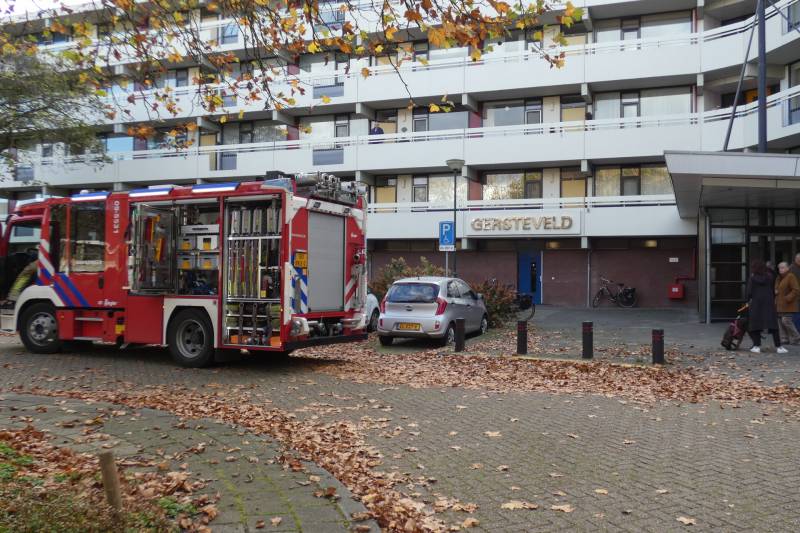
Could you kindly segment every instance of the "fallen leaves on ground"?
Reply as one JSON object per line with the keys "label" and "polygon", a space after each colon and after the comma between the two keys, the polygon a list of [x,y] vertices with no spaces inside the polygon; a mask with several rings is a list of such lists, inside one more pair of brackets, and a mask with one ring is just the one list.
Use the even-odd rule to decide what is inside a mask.
{"label": "fallen leaves on ground", "polygon": [[566,513],[570,513],[574,511],[574,507],[568,504],[564,504],[560,505],[553,505],[551,506],[551,510],[558,511]]}
{"label": "fallen leaves on ground", "polygon": [[[38,494],[60,493],[64,491],[87,502],[96,509],[104,510],[107,506],[102,484],[98,482],[99,474],[99,462],[96,456],[83,453],[77,453],[68,448],[53,445],[50,436],[30,425],[20,429],[7,429],[0,431],[0,441],[6,451],[0,458],[7,460],[9,455],[25,459],[4,464],[11,466],[2,488],[8,490],[8,495],[25,493],[23,485],[32,486]],[[192,481],[188,472],[163,472],[156,462],[137,458],[117,461],[123,507],[127,514],[149,516],[164,522],[172,518],[185,531],[208,531],[207,525],[218,515],[213,496],[195,494],[207,485],[204,481]],[[31,502],[16,502],[10,497],[0,503],[0,516],[8,512],[13,515],[17,505],[24,506]],[[167,516],[164,501],[169,501],[175,511],[173,515]],[[137,471],[126,471],[128,465],[137,467]]]}
{"label": "fallen leaves on ground", "polygon": [[[382,463],[382,456],[379,451],[365,442],[361,432],[378,426],[384,422],[365,416],[358,423],[342,420],[329,423],[299,419],[292,414],[273,408],[253,396],[253,391],[246,386],[237,387],[233,390],[216,390],[212,393],[200,393],[192,389],[176,386],[152,386],[130,391],[57,391],[36,387],[28,389],[17,388],[16,392],[108,402],[135,408],[150,408],[170,412],[184,418],[212,418],[241,426],[259,434],[266,434],[283,443],[292,452],[279,458],[290,470],[299,471],[304,469],[301,459],[314,462],[329,472],[346,486],[369,510],[383,528],[392,531],[416,532],[445,531],[447,526],[440,520],[421,502],[400,491],[398,487],[410,480],[407,475],[397,472],[384,472],[377,469]],[[334,498],[338,497],[333,487],[319,491],[319,497]],[[197,445],[191,449],[196,452],[206,449]]]}
{"label": "fallen leaves on ground", "polygon": [[521,500],[512,500],[502,504],[500,509],[509,510],[535,510],[539,508],[538,504],[533,503]]}
{"label": "fallen leaves on ground", "polygon": [[[345,345],[324,346],[297,352],[315,365],[314,370],[359,383],[402,384],[417,388],[459,387],[504,392],[543,392],[559,394],[587,393],[623,398],[642,403],[650,403],[666,400],[695,403],[712,400],[735,406],[744,401],[779,403],[800,413],[800,390],[786,385],[764,386],[745,378],[734,379],[726,376],[709,374],[691,368],[668,368],[617,364],[603,361],[524,359],[486,355],[479,345],[469,345],[470,355],[453,354],[449,350],[433,349],[401,354],[377,353],[367,341]],[[514,349],[508,345],[503,353],[512,354]],[[456,405],[459,410],[468,409],[463,405]],[[624,444],[634,444],[633,440],[626,440]]]}

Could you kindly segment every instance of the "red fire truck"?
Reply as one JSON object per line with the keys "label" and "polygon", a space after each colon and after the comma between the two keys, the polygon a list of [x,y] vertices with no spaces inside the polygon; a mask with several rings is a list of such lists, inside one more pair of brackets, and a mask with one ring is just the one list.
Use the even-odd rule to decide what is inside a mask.
{"label": "red fire truck", "polygon": [[[287,353],[301,347],[363,339],[366,335],[365,302],[367,297],[365,262],[366,204],[363,185],[325,174],[278,177],[260,182],[162,186],[123,192],[84,192],[68,198],[53,198],[19,207],[9,216],[0,246],[3,276],[0,288],[5,293],[23,268],[35,269],[34,282],[0,313],[3,329],[18,332],[29,352],[54,353],[66,343],[85,341],[109,343],[166,345],[178,364],[197,367],[212,363],[217,350],[243,350]],[[11,250],[9,238],[16,227],[39,228],[41,236],[35,253]]]}

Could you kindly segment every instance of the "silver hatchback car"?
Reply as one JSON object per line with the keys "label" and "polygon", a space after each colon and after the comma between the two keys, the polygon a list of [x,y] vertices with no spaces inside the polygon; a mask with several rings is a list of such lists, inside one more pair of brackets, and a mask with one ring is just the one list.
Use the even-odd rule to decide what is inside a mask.
{"label": "silver hatchback car", "polygon": [[476,293],[461,279],[445,277],[418,277],[398,280],[392,285],[381,303],[377,331],[381,345],[390,346],[395,338],[430,338],[438,340],[444,346],[455,341],[455,318],[464,318],[466,333],[476,332],[485,333],[488,328],[488,316],[482,295]]}

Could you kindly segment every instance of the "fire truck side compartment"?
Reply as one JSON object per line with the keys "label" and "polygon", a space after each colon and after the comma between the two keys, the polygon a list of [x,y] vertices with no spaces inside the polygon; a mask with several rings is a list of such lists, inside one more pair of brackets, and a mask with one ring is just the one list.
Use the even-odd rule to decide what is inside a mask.
{"label": "fire truck side compartment", "polygon": [[[163,297],[157,296],[135,295],[131,294],[127,300],[125,327],[125,341],[131,343],[162,344],[163,315],[162,306]],[[157,308],[160,312],[154,312]]]}
{"label": "fire truck side compartment", "polygon": [[344,302],[344,276],[345,248],[344,217],[340,216],[309,211],[308,216],[308,286],[309,312],[338,311],[343,310]]}

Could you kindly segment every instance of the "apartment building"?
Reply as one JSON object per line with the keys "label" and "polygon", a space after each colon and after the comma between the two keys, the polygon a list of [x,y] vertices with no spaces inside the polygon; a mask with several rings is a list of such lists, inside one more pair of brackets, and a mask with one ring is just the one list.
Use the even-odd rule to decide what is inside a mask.
{"label": "apartment building", "polygon": [[[698,217],[679,212],[665,161],[664,151],[720,151],[723,145],[745,50],[754,25],[755,0],[581,0],[573,3],[585,9],[582,22],[569,28],[558,28],[554,12],[539,32],[517,32],[497,42],[476,62],[467,49],[431,47],[423,34],[411,34],[383,57],[355,60],[339,55],[329,62],[311,53],[292,63],[276,57],[273,64],[296,76],[308,88],[291,108],[271,112],[221,87],[219,92],[232,119],[221,125],[203,115],[192,80],[203,70],[201,65],[180,64],[156,81],[159,86],[172,86],[181,113],[157,124],[159,134],[145,142],[126,135],[128,126],[152,119],[147,99],[133,88],[111,87],[109,98],[135,98],[131,111],[97,127],[106,154],[71,154],[59,144],[33,147],[0,185],[7,197],[23,198],[38,194],[67,194],[83,189],[126,189],[158,184],[253,180],[270,171],[323,171],[370,185],[369,248],[373,272],[396,256],[413,263],[424,257],[443,265],[446,257],[437,250],[438,222],[452,219],[455,189],[459,276],[469,280],[496,279],[533,294],[538,304],[587,306],[604,277],[638,287],[640,306],[697,308],[700,291],[727,302],[735,297],[697,283]],[[800,0],[780,0],[766,10],[769,151],[780,153],[800,152]],[[756,63],[745,69],[744,93],[731,134],[730,149],[748,152],[756,143]],[[191,14],[220,47],[241,56],[240,72],[257,68],[246,59],[245,38],[234,24],[204,10]],[[191,148],[175,151],[170,123],[196,118]],[[800,251],[800,234],[784,232],[778,260]],[[564,67],[554,68],[542,59],[542,51],[564,53]],[[329,15],[331,25],[343,23],[346,16],[333,1]],[[781,212],[779,220],[798,222],[800,204]],[[466,161],[456,181],[445,160],[454,158]],[[709,318],[723,318],[731,312],[728,305],[718,305]],[[451,112],[430,112],[429,103],[452,105]],[[686,289],[679,299],[670,289],[677,279]],[[552,38],[562,29],[568,45],[556,45]],[[70,46],[67,38],[44,46]],[[400,77],[392,63],[401,56]],[[409,107],[409,92],[418,106]],[[360,75],[366,65],[372,75]]]}

